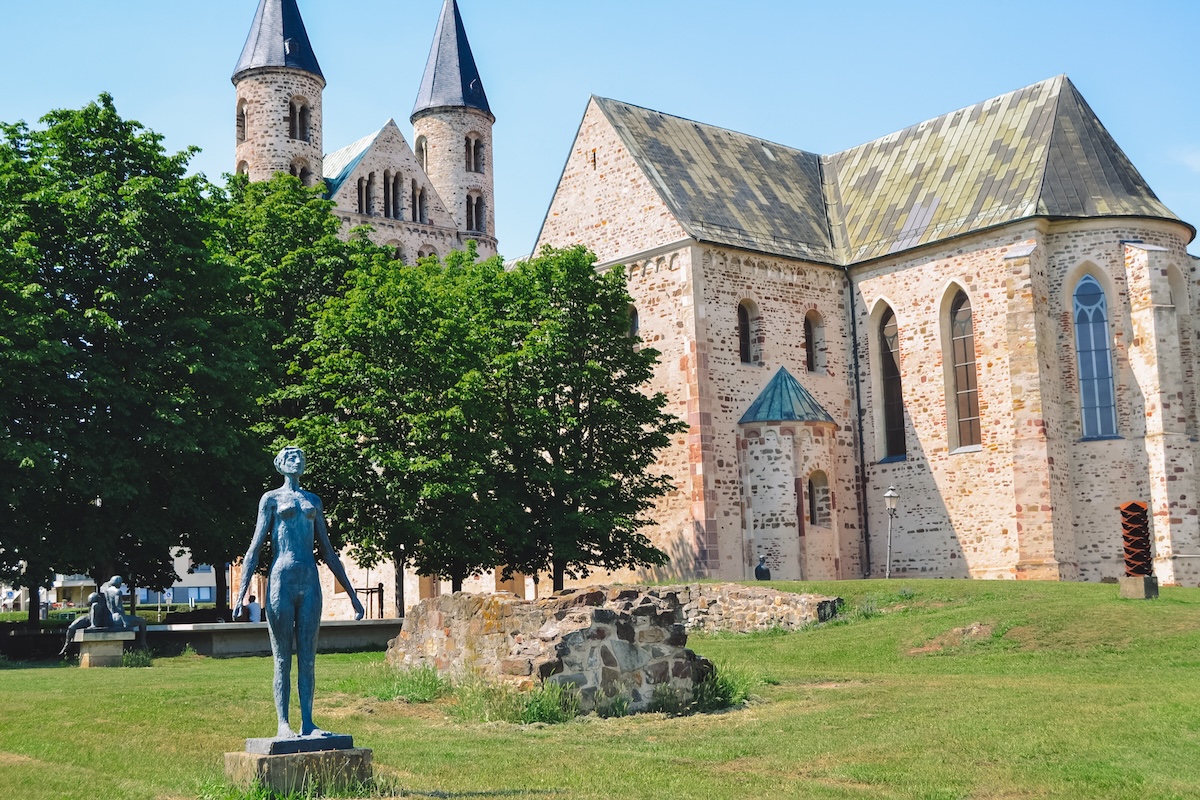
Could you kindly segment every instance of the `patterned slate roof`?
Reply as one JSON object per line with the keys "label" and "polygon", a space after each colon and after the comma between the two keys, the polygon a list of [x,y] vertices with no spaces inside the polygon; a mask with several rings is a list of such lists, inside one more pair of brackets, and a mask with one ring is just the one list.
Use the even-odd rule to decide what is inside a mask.
{"label": "patterned slate roof", "polygon": [[833,419],[802,385],[782,366],[739,421],[739,425],[762,423],[797,422],[823,422],[834,423]]}
{"label": "patterned slate roof", "polygon": [[296,0],[261,0],[242,53],[233,75],[234,79],[243,72],[261,67],[288,67],[302,70],[324,78],[304,25]]}
{"label": "patterned slate roof", "polygon": [[422,112],[437,108],[474,108],[492,116],[490,108],[466,33],[456,0],[445,0],[424,75],[412,115],[414,118]]}
{"label": "patterned slate roof", "polygon": [[693,238],[823,262],[835,260],[822,190],[819,156],[743,134],[604,98],[594,98],[620,135],[633,157],[638,160],[678,221]]}
{"label": "patterned slate roof", "polygon": [[336,193],[383,131],[380,129],[347,146],[325,156],[323,163],[323,169],[326,175],[327,193],[330,198]]}
{"label": "patterned slate roof", "polygon": [[837,265],[854,264],[1030,217],[1075,218],[1134,216],[1179,220],[1161,203],[1066,76],[1059,76],[902,130],[835,155],[818,156],[733,132],[601,98],[597,102],[685,230],[698,240]]}

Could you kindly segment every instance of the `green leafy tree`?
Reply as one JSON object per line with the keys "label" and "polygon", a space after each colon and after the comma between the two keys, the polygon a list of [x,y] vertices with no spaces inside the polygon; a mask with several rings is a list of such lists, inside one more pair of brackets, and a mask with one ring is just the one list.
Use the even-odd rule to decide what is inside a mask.
{"label": "green leafy tree", "polygon": [[516,267],[509,277],[513,283],[510,324],[528,324],[518,346],[500,357],[494,379],[508,421],[500,437],[505,476],[501,491],[513,497],[515,506],[524,510],[523,522],[509,527],[505,560],[509,567],[530,574],[549,570],[555,591],[563,588],[565,577],[584,577],[594,568],[608,569],[660,565],[668,559],[640,530],[651,522],[647,514],[656,499],[672,489],[669,478],[654,470],[657,452],[668,445],[672,435],[687,429],[682,420],[665,413],[666,396],[645,391],[659,354],[630,335],[630,300],[621,266],[602,273],[595,270],[595,256],[584,249],[546,250]]}
{"label": "green leafy tree", "polygon": [[119,116],[109,95],[82,109],[51,112],[37,131],[20,124],[0,127],[0,283],[0,335],[15,344],[4,348],[0,401],[5,426],[0,449],[8,505],[0,541],[0,562],[11,573],[25,565],[24,583],[34,590],[50,571],[87,572],[98,578],[121,571],[130,584],[163,589],[175,580],[171,555],[181,545],[230,539],[245,515],[243,463],[261,447],[248,432],[260,373],[258,323],[245,307],[245,290],[235,264],[213,256],[209,246],[221,208],[215,192],[202,176],[185,176],[192,149],[171,156],[163,151],[160,136]]}
{"label": "green leafy tree", "polygon": [[388,250],[379,251],[350,275],[351,288],[341,297],[329,301],[317,319],[314,339],[305,350],[311,361],[302,391],[307,410],[293,426],[297,441],[314,454],[314,479],[336,498],[333,511],[347,540],[355,546],[355,559],[368,566],[389,558],[399,565],[413,563],[421,574],[445,577],[458,589],[466,576],[498,565],[497,528],[503,516],[495,485],[496,407],[485,377],[494,342],[491,314],[479,300],[489,296],[482,288],[502,281],[503,265],[496,259],[476,265],[474,249],[451,254],[444,265],[431,258],[412,268],[393,260]]}

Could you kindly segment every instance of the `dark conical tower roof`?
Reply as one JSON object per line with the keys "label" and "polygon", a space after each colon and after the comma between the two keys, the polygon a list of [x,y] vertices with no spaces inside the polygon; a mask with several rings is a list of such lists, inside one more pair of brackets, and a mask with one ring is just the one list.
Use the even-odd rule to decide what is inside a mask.
{"label": "dark conical tower roof", "polygon": [[306,71],[325,80],[308,36],[296,0],[261,0],[243,51],[233,75],[234,79],[248,70],[266,67],[286,67]]}
{"label": "dark conical tower roof", "polygon": [[456,0],[445,0],[445,2],[413,113],[414,118],[426,111],[438,108],[471,108],[479,110],[493,117],[465,30]]}

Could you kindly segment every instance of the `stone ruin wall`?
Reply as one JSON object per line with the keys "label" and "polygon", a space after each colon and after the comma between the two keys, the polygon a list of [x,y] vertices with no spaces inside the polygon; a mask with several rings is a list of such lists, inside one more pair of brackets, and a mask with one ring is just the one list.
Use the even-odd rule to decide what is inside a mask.
{"label": "stone ruin wall", "polygon": [[568,590],[542,600],[526,601],[509,594],[477,595],[458,593],[424,600],[407,616],[401,634],[389,644],[387,662],[395,668],[429,666],[454,677],[487,676],[528,689],[538,682],[569,684],[579,688],[582,711],[592,711],[607,698],[625,694],[633,712],[648,709],[657,689],[664,686],[687,698],[712,669],[712,664],[686,647],[689,631],[748,632],[777,627],[792,630],[836,616],[838,598],[783,593],[760,587],[693,584],[667,587],[595,587]]}

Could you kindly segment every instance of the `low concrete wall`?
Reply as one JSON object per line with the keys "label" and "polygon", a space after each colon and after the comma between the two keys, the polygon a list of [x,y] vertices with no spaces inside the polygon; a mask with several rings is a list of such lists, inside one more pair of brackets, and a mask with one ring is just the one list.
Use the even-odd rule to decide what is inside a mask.
{"label": "low concrete wall", "polygon": [[[153,648],[190,645],[200,655],[223,657],[271,655],[271,647],[268,627],[265,623],[186,624],[178,625],[152,625],[147,628],[149,645]],[[330,652],[371,649],[386,650],[388,642],[399,634],[404,620],[398,619],[326,621],[321,622],[318,644],[318,652]]]}

